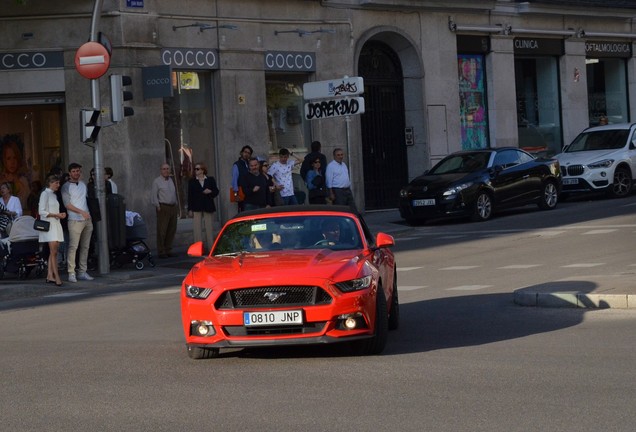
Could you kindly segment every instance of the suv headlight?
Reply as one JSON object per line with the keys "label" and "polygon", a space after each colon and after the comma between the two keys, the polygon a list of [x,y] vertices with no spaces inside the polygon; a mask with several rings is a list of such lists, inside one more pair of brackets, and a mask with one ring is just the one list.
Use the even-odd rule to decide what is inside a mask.
{"label": "suv headlight", "polygon": [[369,275],[364,277],[347,281],[336,283],[337,288],[343,292],[351,292],[368,288],[370,287],[372,281],[372,277],[373,276]]}
{"label": "suv headlight", "polygon": [[212,289],[208,288],[203,288],[191,285],[185,285],[185,292],[186,296],[191,298],[198,299],[205,299],[212,293]]}
{"label": "suv headlight", "polygon": [[458,185],[454,187],[450,188],[443,193],[443,196],[447,197],[450,196],[455,195],[459,193],[463,190],[468,188],[474,184],[470,182]]}
{"label": "suv headlight", "polygon": [[614,162],[614,160],[610,159],[600,161],[596,162],[587,165],[589,169],[590,168],[596,169],[597,168],[607,168],[611,167]]}

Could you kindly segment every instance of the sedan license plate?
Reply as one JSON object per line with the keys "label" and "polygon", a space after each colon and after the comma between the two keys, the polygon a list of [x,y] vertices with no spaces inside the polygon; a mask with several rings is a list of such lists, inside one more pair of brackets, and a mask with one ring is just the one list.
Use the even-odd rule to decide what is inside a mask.
{"label": "sedan license plate", "polygon": [[575,185],[579,183],[579,179],[577,178],[566,178],[562,180],[562,184],[565,185]]}
{"label": "sedan license plate", "polygon": [[418,200],[413,200],[412,203],[413,206],[434,206],[435,204],[435,199],[416,199]]}
{"label": "sedan license plate", "polygon": [[303,323],[302,310],[289,310],[285,311],[254,312],[244,312],[244,326],[258,326],[281,325],[302,325]]}

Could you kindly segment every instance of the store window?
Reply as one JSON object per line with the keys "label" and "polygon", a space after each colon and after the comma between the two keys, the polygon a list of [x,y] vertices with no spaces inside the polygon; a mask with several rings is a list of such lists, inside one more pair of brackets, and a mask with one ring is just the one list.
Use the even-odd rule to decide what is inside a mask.
{"label": "store window", "polygon": [[460,121],[462,148],[464,150],[485,148],[489,148],[488,131],[488,124],[486,102],[486,95],[484,69],[484,55],[460,55],[458,57],[459,88],[460,106]]}
{"label": "store window", "polygon": [[560,152],[562,145],[562,132],[560,114],[558,70],[557,57],[541,57],[539,58],[515,58],[515,71],[518,131],[519,147],[529,152],[550,155]]}
{"label": "store window", "polygon": [[36,105],[0,106],[0,184],[6,182],[10,184],[13,195],[19,198],[25,215],[35,215],[37,211],[37,205],[46,175],[56,166],[61,167],[65,170],[62,159],[62,130],[63,104],[40,104]]}
{"label": "store window", "polygon": [[628,121],[626,74],[626,68],[625,61],[621,59],[586,59],[589,113],[589,122],[590,126],[626,122]]}
{"label": "store window", "polygon": [[305,74],[266,73],[266,88],[267,120],[269,132],[269,149],[271,153],[278,153],[278,149],[285,148],[292,150],[309,151],[311,140],[311,134],[310,121],[305,119],[304,112],[303,84],[309,81],[309,76]]}
{"label": "store window", "polygon": [[180,218],[186,218],[188,214],[187,209],[187,186],[189,179],[194,176],[194,165],[201,162],[207,166],[208,175],[215,176],[216,159],[215,154],[213,112],[212,72],[207,71],[172,71],[171,76],[174,97],[164,98],[164,126],[166,159],[171,166],[177,189]]}

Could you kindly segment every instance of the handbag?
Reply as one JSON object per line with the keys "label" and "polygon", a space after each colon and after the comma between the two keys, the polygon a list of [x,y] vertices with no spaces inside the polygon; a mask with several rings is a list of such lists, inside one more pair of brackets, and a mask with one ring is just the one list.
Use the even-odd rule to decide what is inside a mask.
{"label": "handbag", "polygon": [[34,220],[33,229],[37,231],[46,232],[48,232],[50,228],[50,222],[38,218]]}
{"label": "handbag", "polygon": [[233,188],[230,188],[230,201],[233,202],[240,202],[244,200],[245,199],[245,195],[242,189],[243,188],[239,186],[238,190],[238,194],[235,196]]}

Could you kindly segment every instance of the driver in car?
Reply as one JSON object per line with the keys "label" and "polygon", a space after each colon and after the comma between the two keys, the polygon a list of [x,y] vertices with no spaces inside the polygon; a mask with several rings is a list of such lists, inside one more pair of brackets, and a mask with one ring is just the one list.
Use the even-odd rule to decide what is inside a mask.
{"label": "driver in car", "polygon": [[340,227],[338,222],[334,220],[325,220],[322,224],[321,229],[323,240],[319,241],[320,245],[321,244],[332,246],[338,244],[340,241]]}

